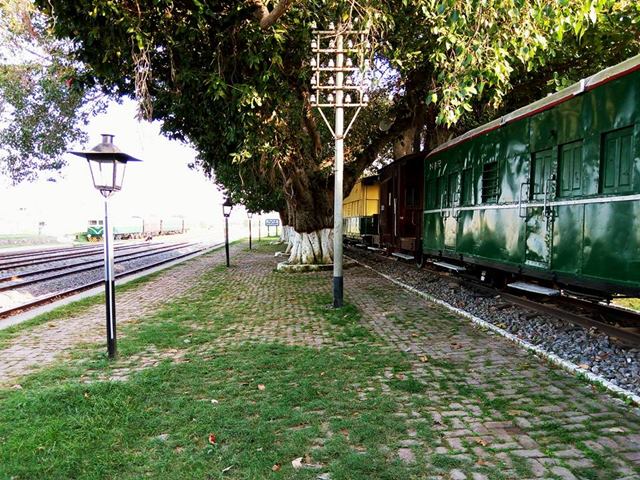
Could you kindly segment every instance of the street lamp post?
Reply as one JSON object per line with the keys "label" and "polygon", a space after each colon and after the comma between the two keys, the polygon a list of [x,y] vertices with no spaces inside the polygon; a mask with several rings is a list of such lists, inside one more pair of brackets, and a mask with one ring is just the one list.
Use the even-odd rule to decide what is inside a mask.
{"label": "street lamp post", "polygon": [[[367,30],[355,28],[349,23],[330,24],[327,30],[313,30],[311,45],[313,56],[310,62],[313,71],[310,100],[311,105],[317,108],[335,140],[334,197],[333,305],[336,309],[343,306],[343,222],[342,218],[343,184],[344,140],[359,113],[361,108],[368,105],[369,97],[365,88],[365,74],[369,67],[367,52],[370,48]],[[346,129],[344,129],[344,108],[356,108]],[[334,108],[335,117],[333,128],[322,108]]]}
{"label": "street lamp post", "polygon": [[247,214],[249,222],[249,249],[252,250],[252,219],[253,213],[251,212],[247,212]]}
{"label": "street lamp post", "polygon": [[224,219],[225,217],[225,244],[226,262],[226,266],[230,267],[229,245],[228,224],[228,219],[231,213],[232,207],[233,209],[233,204],[230,198],[226,198],[225,202],[222,204]]}
{"label": "street lamp post", "polygon": [[109,218],[109,199],[113,193],[121,190],[125,171],[126,164],[131,161],[141,161],[121,151],[113,144],[114,135],[108,134],[103,134],[101,143],[97,145],[91,150],[83,152],[77,151],[69,153],[86,159],[89,165],[94,186],[104,197],[104,249],[105,293],[107,344],[108,356],[111,360],[117,356],[116,316],[115,287],[113,240],[113,230]]}

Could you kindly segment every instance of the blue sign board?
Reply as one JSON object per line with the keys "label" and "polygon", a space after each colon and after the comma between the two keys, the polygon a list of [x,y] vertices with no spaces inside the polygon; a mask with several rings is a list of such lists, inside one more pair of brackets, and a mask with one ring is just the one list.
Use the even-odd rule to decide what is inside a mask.
{"label": "blue sign board", "polygon": [[278,219],[265,219],[265,226],[270,227],[270,226],[274,226],[276,227],[280,225],[280,220]]}

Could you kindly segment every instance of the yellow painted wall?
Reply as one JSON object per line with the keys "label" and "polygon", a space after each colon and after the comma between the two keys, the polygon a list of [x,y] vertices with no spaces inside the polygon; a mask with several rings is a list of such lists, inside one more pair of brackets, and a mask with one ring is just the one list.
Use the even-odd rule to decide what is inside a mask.
{"label": "yellow painted wall", "polygon": [[379,213],[379,205],[380,191],[379,184],[367,185],[363,185],[362,181],[358,181],[349,194],[344,200],[343,205],[343,218],[370,216]]}

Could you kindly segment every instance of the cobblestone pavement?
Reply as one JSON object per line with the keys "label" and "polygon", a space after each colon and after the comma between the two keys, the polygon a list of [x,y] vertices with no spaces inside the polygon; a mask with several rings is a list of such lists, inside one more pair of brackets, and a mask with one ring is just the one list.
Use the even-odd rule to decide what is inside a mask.
{"label": "cobblestone pavement", "polygon": [[[486,480],[494,478],[483,473],[484,467],[502,467],[505,479],[543,478],[568,480],[579,479],[640,479],[640,410],[627,406],[538,358],[491,332],[480,330],[468,321],[384,279],[371,270],[359,266],[345,271],[345,300],[356,305],[362,314],[362,323],[382,340],[371,346],[380,349],[396,348],[408,355],[414,371],[406,373],[429,387],[427,397],[391,393],[390,382],[397,379],[397,374],[387,372],[367,386],[358,385],[362,398],[379,387],[398,398],[400,407],[396,413],[398,420],[406,423],[406,438],[393,448],[397,457],[408,463],[425,462],[434,463],[434,480]],[[256,340],[337,348],[345,344],[335,339],[305,305],[292,304],[289,297],[318,293],[321,282],[287,282],[288,294],[279,294],[282,274],[271,272],[277,260],[265,258],[240,263],[231,275],[254,306],[255,318],[249,315],[240,328],[236,323],[217,339],[220,345]],[[426,423],[439,433],[433,441],[427,442],[417,438],[417,430]],[[330,272],[298,274],[325,278],[325,291],[332,281]]]}
{"label": "cobblestone pavement", "polygon": [[[244,251],[235,255],[233,269],[205,271],[220,263],[220,254],[199,258],[119,297],[120,320],[140,316],[161,305],[167,296],[186,292],[187,284],[203,275],[209,283],[219,278],[238,286],[211,299],[212,307],[234,303],[234,311],[242,314],[242,321],[223,325],[212,344],[193,347],[204,351],[244,342],[276,342],[337,350],[353,342],[368,343],[379,352],[404,351],[412,370],[400,373],[389,370],[371,378],[368,385],[353,385],[362,400],[373,394],[392,395],[398,407],[395,415],[407,434],[397,445],[384,446],[389,456],[410,465],[425,464],[431,476],[421,477],[434,480],[535,479],[640,479],[640,413],[635,409],[529,354],[508,341],[480,329],[440,307],[385,280],[369,269],[354,267],[345,272],[346,300],[360,309],[362,326],[374,334],[373,339],[341,338],[314,308],[299,300],[330,291],[331,272],[284,274],[273,271],[278,260],[269,254]],[[61,345],[50,338],[52,332],[74,333],[75,342],[97,340],[102,336],[102,310],[97,307],[67,326],[40,326],[17,338],[9,349],[0,351],[0,374],[6,379],[28,371],[34,363],[49,362]],[[135,370],[155,365],[158,360],[171,358],[178,363],[190,349],[187,345],[184,350],[157,351],[151,350],[122,360],[116,378],[124,379]],[[413,379],[423,386],[415,392],[400,392],[392,387],[393,382]],[[210,328],[220,319],[194,319],[192,329]],[[426,438],[420,433],[426,428],[434,433]],[[328,426],[323,429],[327,438],[333,434]],[[322,448],[324,439],[318,439],[316,448]]]}
{"label": "cobblestone pavement", "polygon": [[[363,319],[378,335],[410,356],[415,377],[429,386],[429,405],[424,413],[416,412],[409,400],[398,414],[410,425],[429,419],[440,433],[439,445],[427,447],[427,455],[450,455],[463,461],[477,458],[476,465],[503,463],[510,478],[613,478],[640,479],[640,417],[638,409],[626,406],[524,351],[502,338],[478,329],[466,321],[412,293],[394,286],[370,270],[359,267],[344,280],[350,300],[363,311]],[[412,430],[410,426],[407,431],[409,448],[400,449],[398,454],[413,458],[422,445],[410,441]],[[481,480],[488,477],[474,472],[470,477],[455,468],[444,478]],[[602,462],[615,474],[604,474]]]}
{"label": "cobblestone pavement", "polygon": [[[0,350],[0,386],[14,382],[21,376],[48,365],[59,359],[64,359],[67,353],[81,343],[92,343],[104,340],[105,332],[105,319],[104,304],[99,304],[89,308],[81,315],[49,322],[27,330],[12,340],[8,348]],[[217,251],[210,254],[199,257],[170,269],[137,288],[117,295],[117,319],[119,325],[141,317],[184,292],[206,271],[219,264],[223,260],[224,251]]]}

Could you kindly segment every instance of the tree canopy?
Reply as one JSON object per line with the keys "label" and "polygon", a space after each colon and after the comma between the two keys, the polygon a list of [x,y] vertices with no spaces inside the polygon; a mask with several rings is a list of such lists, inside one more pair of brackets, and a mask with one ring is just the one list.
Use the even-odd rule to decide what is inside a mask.
{"label": "tree canopy", "polygon": [[[138,97],[142,116],[161,120],[167,136],[190,141],[199,152],[198,164],[228,189],[234,200],[249,204],[255,210],[285,206],[297,231],[314,231],[332,224],[332,138],[309,104],[311,25],[359,16],[370,24],[379,81],[373,84],[371,106],[356,123],[346,149],[346,189],[384,151],[399,154],[432,147],[453,133],[476,125],[505,109],[522,105],[584,73],[589,73],[639,51],[638,38],[640,7],[633,0],[491,0],[373,0],[361,3],[326,0],[311,2],[281,0],[275,4],[256,0],[238,1],[112,0],[36,0],[38,7],[51,18],[50,29],[59,38],[72,40],[76,60],[89,67],[72,80],[85,89],[98,84],[106,94]],[[387,122],[383,131],[379,128],[381,118]]]}
{"label": "tree canopy", "polygon": [[104,107],[104,99],[98,92],[86,89],[72,82],[77,70],[85,68],[74,60],[69,48],[69,42],[57,39],[51,35],[44,16],[36,12],[31,2],[24,0],[1,0],[0,5],[0,119],[0,169],[16,183],[34,178],[42,171],[54,172],[62,168],[64,154],[69,144],[85,140],[86,136],[82,128],[90,116]]}

